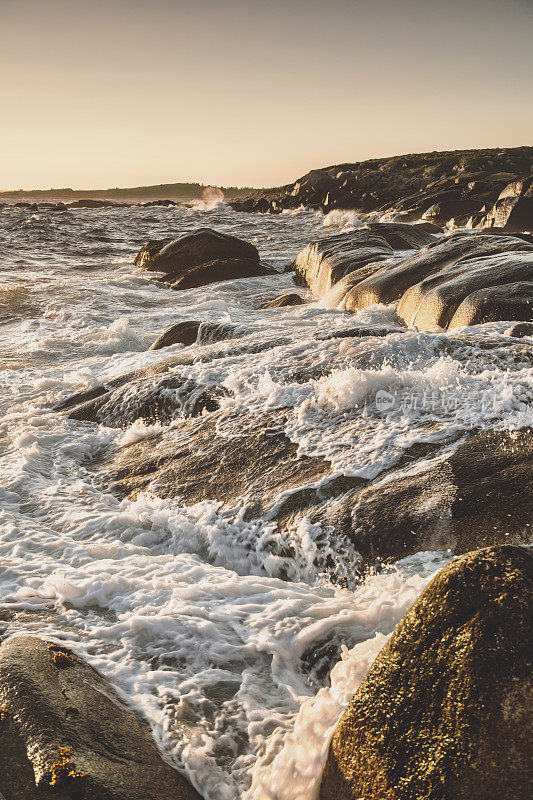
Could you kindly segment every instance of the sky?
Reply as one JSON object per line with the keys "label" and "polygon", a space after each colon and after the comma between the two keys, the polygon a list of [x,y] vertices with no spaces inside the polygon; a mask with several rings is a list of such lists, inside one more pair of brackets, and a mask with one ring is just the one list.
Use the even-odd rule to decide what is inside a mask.
{"label": "sky", "polygon": [[288,183],[314,167],[410,152],[533,144],[533,0],[104,0],[0,0],[0,188],[100,188],[191,181],[210,184],[266,187]]}

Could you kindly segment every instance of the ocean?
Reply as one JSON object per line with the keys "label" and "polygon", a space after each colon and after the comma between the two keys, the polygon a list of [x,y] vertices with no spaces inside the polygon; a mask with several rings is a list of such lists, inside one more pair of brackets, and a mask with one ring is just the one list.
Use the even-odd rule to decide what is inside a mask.
{"label": "ocean", "polygon": [[[302,454],[327,460],[333,475],[374,481],[405,467],[404,457],[415,445],[439,445],[439,454],[452,451],[472,429],[517,430],[532,423],[533,379],[529,362],[501,343],[508,323],[490,323],[460,332],[398,330],[393,306],[377,306],[352,314],[336,307],[334,292],[316,302],[308,289],[299,288],[306,305],[261,311],[261,303],[296,288],[284,266],[311,240],[351,229],[361,223],[353,212],[328,214],[300,209],[279,215],[237,213],[216,198],[181,206],[55,210],[7,208],[0,212],[0,557],[1,627],[34,633],[68,645],[101,672],[122,695],[144,713],[165,756],[188,776],[207,800],[311,800],[315,798],[329,738],[343,709],[396,625],[434,575],[453,557],[450,551],[426,551],[363,570],[354,545],[335,530],[302,517],[290,531],[279,532],[273,514],[250,518],[244,506],[204,500],[191,505],[146,489],[131,498],[119,496],[106,479],[106,458],[116,451],[179,427],[187,410],[178,403],[169,425],[139,421],[120,428],[73,420],[54,408],[63,400],[125,373],[145,369],[186,351],[187,357],[172,370],[203,388],[223,387],[221,411],[227,437],[239,415],[286,410],[285,434]],[[207,226],[252,242],[277,275],[229,281],[177,293],[132,263],[135,255],[147,239],[176,236]],[[168,326],[186,319],[238,325],[238,339],[151,351],[148,347]],[[339,335],[355,323],[362,329],[391,329],[386,335],[356,338]]]}

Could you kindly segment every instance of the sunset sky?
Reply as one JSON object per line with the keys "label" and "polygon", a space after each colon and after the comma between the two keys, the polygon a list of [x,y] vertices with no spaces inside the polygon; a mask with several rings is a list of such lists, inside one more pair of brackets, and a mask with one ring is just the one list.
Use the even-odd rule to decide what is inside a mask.
{"label": "sunset sky", "polygon": [[267,0],[14,0],[0,0],[1,50],[0,189],[67,187],[80,188],[129,186],[178,181],[263,186],[289,182],[314,167],[377,156],[432,150],[533,144],[533,1],[525,0]]}

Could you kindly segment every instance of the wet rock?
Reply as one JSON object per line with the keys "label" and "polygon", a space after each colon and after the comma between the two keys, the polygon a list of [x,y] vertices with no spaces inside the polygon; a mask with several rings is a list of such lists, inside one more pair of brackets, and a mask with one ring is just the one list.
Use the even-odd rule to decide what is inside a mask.
{"label": "wet rock", "polygon": [[[238,501],[248,505],[249,515],[258,515],[273,504],[280,492],[306,487],[330,472],[331,464],[320,458],[298,456],[297,447],[283,433],[286,418],[281,411],[253,416],[249,414],[226,418],[217,413],[184,422],[161,437],[139,442],[123,449],[105,469],[117,492],[133,496],[150,486],[158,496],[180,497],[189,505],[205,499],[232,504]],[[294,494],[291,501],[298,507],[303,507],[316,500],[316,493],[311,487],[307,493]]]}
{"label": "wet rock", "polygon": [[67,649],[32,636],[20,636],[8,640],[0,646],[0,761],[1,791],[8,800],[140,800],[200,800],[200,796],[186,780],[162,758],[156,748],[147,723],[128,707],[111,686],[85,662]]}
{"label": "wet rock", "polygon": [[158,350],[178,343],[188,346],[195,344],[207,344],[234,338],[245,335],[248,331],[245,327],[224,323],[214,323],[195,321],[185,321],[172,326],[168,329],[151,345],[150,350]]}
{"label": "wet rock", "polygon": [[[514,308],[519,315],[518,320],[523,320],[526,310],[526,319],[530,317],[527,288],[523,287],[505,290],[504,285],[533,280],[533,248],[525,243],[515,250],[508,249],[504,239],[504,251],[476,257],[475,252],[469,257],[461,259],[454,264],[410,287],[403,295],[397,309],[398,316],[408,324],[424,329],[431,329],[437,326],[445,328],[468,324],[468,320],[484,321],[484,305],[486,318],[491,320],[514,319],[508,316]],[[494,287],[500,287],[499,293]],[[484,296],[488,299],[485,305]]]}
{"label": "wet rock", "polygon": [[533,532],[533,436],[530,428],[518,431],[478,432],[459,445],[450,456],[424,466],[386,476],[355,495],[345,497],[334,510],[328,509],[328,521],[349,536],[367,563],[377,558],[396,559],[424,550],[451,550],[455,555],[493,544],[529,541]]}
{"label": "wet rock", "polygon": [[182,290],[201,287],[212,283],[243,278],[258,277],[269,275],[275,275],[276,271],[253,259],[240,258],[236,259],[218,259],[202,264],[187,271],[177,281],[172,283],[172,290]]}
{"label": "wet rock", "polygon": [[289,294],[282,295],[270,301],[265,303],[260,306],[261,309],[274,309],[283,307],[294,306],[305,304],[305,300],[298,293],[287,293]]}
{"label": "wet rock", "polygon": [[171,237],[160,240],[151,240],[142,247],[134,260],[135,266],[141,266],[150,271],[156,271],[164,273],[164,280],[169,283],[175,283],[179,278],[190,270],[201,265],[214,262],[218,260],[231,262],[243,259],[248,265],[251,261],[259,265],[259,255],[257,249],[251,244],[232,236],[220,233],[209,228],[201,228],[193,233],[175,238]]}
{"label": "wet rock", "polygon": [[187,346],[196,343],[199,328],[202,322],[196,321],[188,320],[176,324],[167,329],[149,348],[151,350],[158,350],[178,343]]}
{"label": "wet rock", "polygon": [[[484,288],[468,295],[461,303],[455,312],[449,324],[449,328],[466,325],[472,325],[501,320],[533,320],[533,282],[517,282]],[[533,270],[529,272],[533,275]]]}
{"label": "wet rock", "polygon": [[218,398],[225,393],[219,388],[210,389],[200,386],[191,379],[186,379],[176,374],[168,374],[129,380],[120,386],[100,394],[73,407],[67,415],[72,419],[95,422],[111,427],[127,427],[140,418],[147,424],[168,424],[177,417],[197,416],[204,411],[213,411],[219,408]]}
{"label": "wet rock", "polygon": [[419,230],[414,226],[398,223],[370,223],[368,227],[326,238],[309,244],[299,253],[294,262],[297,281],[308,285],[316,296],[321,297],[346,276],[350,286],[357,283],[378,271],[380,262],[390,259],[396,250],[417,249],[435,241],[431,235]]}
{"label": "wet rock", "polygon": [[505,331],[505,334],[513,337],[520,338],[527,336],[533,336],[533,322],[522,322],[514,325]]}
{"label": "wet rock", "polygon": [[[494,236],[478,233],[457,233],[432,243],[426,248],[393,264],[374,270],[372,274],[347,285],[344,295],[345,310],[355,310],[379,303],[387,304],[401,299],[397,314],[408,324],[416,324],[422,327],[448,323],[460,303],[470,292],[490,283],[492,271],[490,265],[478,284],[469,280],[469,270],[473,260],[494,255],[499,265],[499,283],[514,281],[518,262],[514,262],[514,266],[502,256],[507,253],[521,253],[519,259],[526,258],[533,252],[532,245],[510,235]],[[464,275],[464,287],[475,285],[460,298],[461,284],[455,284],[445,308],[437,303],[431,304],[433,295],[428,295],[426,306],[421,306],[424,294],[430,290],[434,278],[437,285],[453,275],[452,269],[458,265],[457,275]],[[458,298],[456,304],[452,305],[454,297]],[[446,313],[437,314],[437,308]],[[519,271],[519,278],[526,277]],[[433,319],[429,312],[433,309]]]}
{"label": "wet rock", "polygon": [[531,774],[533,730],[533,691],[530,644],[533,634],[530,609],[533,584],[533,555],[526,549],[506,546],[480,550],[457,559],[438,574],[397,627],[389,643],[383,648],[341,719],[332,740],[320,790],[320,800],[430,800],[527,800],[531,795]]}

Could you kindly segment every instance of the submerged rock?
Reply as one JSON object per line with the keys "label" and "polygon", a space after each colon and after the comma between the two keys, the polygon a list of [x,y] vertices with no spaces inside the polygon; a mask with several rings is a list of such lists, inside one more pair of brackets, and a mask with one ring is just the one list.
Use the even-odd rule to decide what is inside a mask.
{"label": "submerged rock", "polygon": [[[214,264],[218,261],[230,263],[234,272],[238,271],[237,262],[242,261],[243,275],[233,275],[233,277],[243,277],[255,264],[255,269],[260,270],[259,253],[253,245],[235,237],[220,233],[209,228],[201,228],[193,233],[175,238],[171,237],[160,240],[151,240],[142,247],[134,260],[135,266],[141,266],[150,271],[158,271],[164,274],[164,281],[173,284],[190,271],[199,265],[211,264],[210,270],[214,275],[216,271]],[[211,278],[211,280],[221,280],[224,278]],[[204,285],[201,283],[193,283],[193,285]]]}
{"label": "submerged rock", "polygon": [[32,636],[12,637],[0,646],[0,787],[7,800],[170,800],[200,800],[200,796],[186,780],[164,760],[157,750],[147,723],[128,707],[111,686],[92,668],[68,649]]}
{"label": "submerged rock", "polygon": [[479,551],[460,558],[439,573],[398,626],[391,639],[378,656],[363,684],[353,697],[334,734],[322,780],[320,800],[529,800],[532,791],[533,687],[531,666],[533,557],[527,549],[504,546]]}
{"label": "submerged rock", "polygon": [[305,300],[298,293],[287,293],[289,294],[282,295],[272,300],[265,303],[260,306],[261,309],[274,309],[283,307],[296,306],[305,304]]}
{"label": "submerged rock", "polygon": [[219,399],[224,393],[222,389],[209,389],[200,386],[191,379],[186,379],[174,374],[166,374],[129,380],[122,385],[104,392],[91,399],[81,402],[69,411],[69,417],[76,420],[96,422],[111,427],[127,427],[140,418],[146,424],[168,424],[175,418],[179,416],[187,417],[200,415],[203,411],[215,411],[219,406]]}
{"label": "submerged rock", "polygon": [[316,499],[316,491],[308,487],[330,472],[331,464],[322,458],[297,455],[298,447],[284,435],[285,415],[281,412],[272,412],[253,416],[245,413],[229,418],[217,413],[184,422],[178,427],[148,441],[142,441],[122,449],[106,470],[116,492],[133,496],[150,486],[159,496],[181,497],[189,506],[204,499],[233,504],[238,501],[247,504],[250,515],[259,515],[272,504],[281,492],[304,488],[302,492],[291,494],[292,506],[303,508]]}
{"label": "submerged rock", "polygon": [[195,321],[184,321],[172,326],[168,329],[150,346],[149,350],[158,350],[178,343],[188,346],[198,343],[203,344],[235,338],[246,334],[248,331],[245,327],[224,323],[214,323]]}
{"label": "submerged rock", "polygon": [[262,264],[254,259],[236,258],[218,259],[202,264],[187,271],[177,281],[172,283],[172,290],[182,290],[201,287],[216,282],[277,274],[275,270]]}

